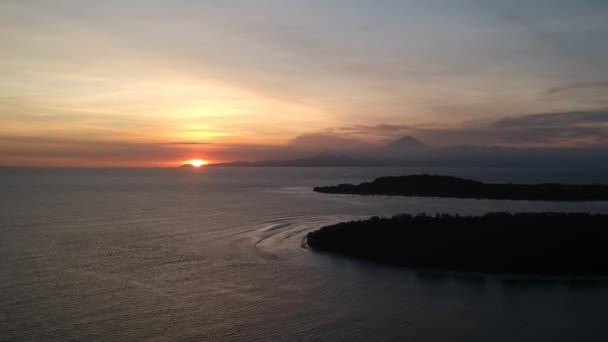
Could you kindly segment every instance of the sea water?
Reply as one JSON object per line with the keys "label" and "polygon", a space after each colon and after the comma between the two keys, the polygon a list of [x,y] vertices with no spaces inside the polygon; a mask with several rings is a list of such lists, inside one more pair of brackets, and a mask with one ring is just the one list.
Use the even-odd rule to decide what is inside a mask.
{"label": "sea water", "polygon": [[123,341],[267,341],[271,340],[352,341],[356,340],[437,341],[607,341],[608,282],[601,279],[583,280],[433,272],[390,267],[312,252],[302,243],[306,233],[328,224],[376,215],[389,216],[404,212],[479,214],[492,211],[567,211],[608,213],[608,202],[567,203],[334,195],[313,193],[312,186],[368,181],[380,176],[428,173],[461,176],[489,182],[525,182],[608,183],[606,170],[387,168],[232,168],[208,167],[197,169],[42,169],[2,168],[0,172],[0,341],[114,340]]}

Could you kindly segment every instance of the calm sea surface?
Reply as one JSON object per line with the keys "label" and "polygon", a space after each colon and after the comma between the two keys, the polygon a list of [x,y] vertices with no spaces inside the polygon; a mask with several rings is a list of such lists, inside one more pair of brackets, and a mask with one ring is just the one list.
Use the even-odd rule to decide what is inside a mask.
{"label": "calm sea surface", "polygon": [[[380,176],[420,173],[422,168],[264,168],[138,169],[4,169],[0,170],[0,341],[58,340],[178,341],[358,340],[441,341],[608,341],[608,282],[449,273],[416,271],[388,267],[310,252],[301,245],[306,232],[336,222],[375,215],[388,216],[403,212],[480,214],[491,211],[584,211],[608,214],[608,202],[568,203],[337,196],[312,193],[311,186],[363,181]],[[493,182],[531,182],[608,183],[608,172],[599,170],[455,169],[430,168],[426,172],[462,176]]]}

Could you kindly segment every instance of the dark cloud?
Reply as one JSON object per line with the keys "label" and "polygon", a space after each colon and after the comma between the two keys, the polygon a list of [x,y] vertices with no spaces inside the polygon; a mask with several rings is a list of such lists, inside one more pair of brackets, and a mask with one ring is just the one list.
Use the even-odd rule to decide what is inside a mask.
{"label": "dark cloud", "polygon": [[438,130],[424,130],[419,133],[424,137],[440,140],[444,143],[459,143],[489,145],[558,147],[604,146],[608,144],[608,110],[565,112],[532,114],[501,119],[490,123],[482,127]]}
{"label": "dark cloud", "polygon": [[558,94],[575,90],[585,89],[583,90],[591,89],[604,88],[608,88],[608,81],[604,82],[581,83],[565,86],[549,88],[547,91],[547,94],[552,95]]}
{"label": "dark cloud", "polygon": [[329,131],[325,132],[322,132],[306,134],[298,136],[291,140],[288,145],[291,148],[303,150],[315,151],[329,149],[341,151],[358,151],[370,149],[373,146],[368,142],[348,134]]}
{"label": "dark cloud", "polygon": [[[380,124],[376,125],[357,125],[339,128],[331,133],[333,141],[348,137],[356,137],[361,140],[370,139],[383,139],[387,142],[405,135],[413,136],[431,145],[485,145],[535,147],[558,147],[603,146],[608,145],[608,110],[546,113],[534,114],[505,118],[489,122],[473,122],[463,123],[455,127],[440,127],[409,125]],[[324,133],[324,139],[329,141],[328,133]]]}
{"label": "dark cloud", "polygon": [[554,128],[526,128],[508,129],[491,127],[486,128],[436,129],[426,129],[419,132],[415,135],[422,140],[429,143],[439,145],[466,145],[532,147],[579,147],[604,146],[608,144],[608,129],[600,127],[582,127]]}
{"label": "dark cloud", "polygon": [[608,110],[600,110],[596,111],[583,111],[573,112],[551,113],[544,113],[527,115],[501,119],[495,122],[492,126],[500,128],[533,127],[551,127],[564,128],[572,126],[582,126],[602,124],[608,124]]}
{"label": "dark cloud", "polygon": [[351,134],[364,135],[387,136],[393,136],[397,134],[406,134],[411,133],[416,130],[414,126],[406,125],[382,124],[377,125],[359,125],[343,127],[339,128],[337,131]]}

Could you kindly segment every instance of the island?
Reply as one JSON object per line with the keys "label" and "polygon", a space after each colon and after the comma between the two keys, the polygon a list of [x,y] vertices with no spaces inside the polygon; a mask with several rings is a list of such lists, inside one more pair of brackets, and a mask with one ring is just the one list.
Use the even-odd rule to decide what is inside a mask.
{"label": "island", "polygon": [[307,234],[305,242],[312,250],[348,256],[396,266],[437,270],[548,275],[608,275],[608,215],[580,213],[491,213],[481,216],[465,216],[442,214],[432,216],[424,214],[412,215],[403,214],[389,218],[373,217],[369,219],[335,224]]}
{"label": "island", "polygon": [[608,201],[608,185],[602,184],[562,184],[556,183],[534,184],[519,184],[507,183],[503,184],[485,183],[473,180],[449,176],[423,174],[392,177],[384,177],[378,178],[371,182],[367,182],[356,185],[350,184],[341,184],[334,186],[315,187],[314,191],[322,193],[339,194],[376,195],[427,197],[465,198],[482,199],[552,201]]}

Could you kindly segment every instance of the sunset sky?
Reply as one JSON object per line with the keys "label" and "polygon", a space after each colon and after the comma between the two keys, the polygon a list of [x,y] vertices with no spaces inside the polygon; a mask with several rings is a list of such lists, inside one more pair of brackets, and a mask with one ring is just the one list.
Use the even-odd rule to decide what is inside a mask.
{"label": "sunset sky", "polygon": [[500,1],[496,0],[428,1],[287,0],[265,1],[52,1],[2,0],[0,10],[0,165],[67,166],[173,166],[195,157],[215,162],[280,157],[284,147],[311,149],[340,141],[352,144],[383,144],[402,135],[413,135],[431,145],[490,145],[524,147],[583,147],[608,145],[608,0]]}

